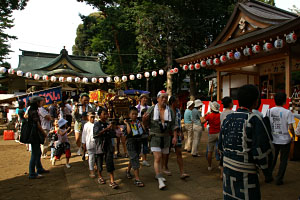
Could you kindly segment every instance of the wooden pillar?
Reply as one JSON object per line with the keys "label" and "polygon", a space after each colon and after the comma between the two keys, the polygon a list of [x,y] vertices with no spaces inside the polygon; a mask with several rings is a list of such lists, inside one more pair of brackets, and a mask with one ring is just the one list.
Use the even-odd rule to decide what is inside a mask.
{"label": "wooden pillar", "polygon": [[221,85],[221,73],[218,69],[217,72],[217,99],[218,101],[221,100],[222,96],[221,98],[221,88],[222,90]]}
{"label": "wooden pillar", "polygon": [[285,60],[285,92],[287,95],[287,97],[291,97],[291,72],[292,64],[292,60],[290,56],[287,56]]}

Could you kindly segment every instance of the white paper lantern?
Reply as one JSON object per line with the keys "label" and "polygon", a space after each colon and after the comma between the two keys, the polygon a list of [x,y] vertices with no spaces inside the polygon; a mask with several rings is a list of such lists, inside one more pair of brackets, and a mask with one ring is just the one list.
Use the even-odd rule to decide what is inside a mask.
{"label": "white paper lantern", "polygon": [[155,77],[157,76],[157,72],[156,71],[152,71],[152,76]]}
{"label": "white paper lantern", "polygon": [[53,82],[56,82],[57,78],[55,76],[51,76],[50,80]]}
{"label": "white paper lantern", "polygon": [[142,75],[141,74],[137,74],[137,79],[142,79]]}
{"label": "white paper lantern", "polygon": [[201,65],[198,63],[195,64],[195,69],[198,70],[200,69]]}
{"label": "white paper lantern", "polygon": [[283,47],[283,40],[278,38],[279,39],[275,40],[274,45],[274,47],[278,49]]}
{"label": "white paper lantern", "polygon": [[45,75],[41,78],[45,81],[48,81],[49,79],[47,75]]}
{"label": "white paper lantern", "polygon": [[129,78],[130,80],[134,80],[135,78],[135,76],[134,75],[130,75]]}
{"label": "white paper lantern", "polygon": [[112,83],[112,78],[111,77],[107,77],[106,80],[106,82],[110,83],[111,81]]}
{"label": "white paper lantern", "polygon": [[144,75],[146,78],[149,78],[150,74],[149,72],[145,72]]}
{"label": "white paper lantern", "polygon": [[41,77],[37,74],[35,74],[34,77],[35,80],[39,80],[40,78]]}
{"label": "white paper lantern", "polygon": [[252,48],[252,52],[257,54],[258,53],[261,51],[261,47],[258,45],[254,45]]}
{"label": "white paper lantern", "polygon": [[220,58],[221,63],[225,63],[227,61],[227,57],[224,55],[223,54]]}
{"label": "white paper lantern", "polygon": [[2,74],[6,73],[7,69],[4,67],[0,67],[0,74]]}
{"label": "white paper lantern", "polygon": [[97,83],[97,78],[93,78],[91,79],[92,83]]}
{"label": "white paper lantern", "polygon": [[81,79],[78,77],[76,77],[75,80],[76,83],[80,83]]}
{"label": "white paper lantern", "polygon": [[192,64],[189,65],[189,70],[192,70],[190,71],[194,70],[194,65]]}
{"label": "white paper lantern", "polygon": [[83,83],[88,83],[88,78],[84,77],[82,80]]}
{"label": "white paper lantern", "polygon": [[218,58],[214,58],[213,62],[215,66],[216,65],[219,65],[220,63],[220,59]]}
{"label": "white paper lantern", "polygon": [[206,62],[207,65],[209,66],[213,65],[213,60],[212,59],[208,59]]}
{"label": "white paper lantern", "polygon": [[183,67],[182,67],[184,71],[187,71],[189,67],[187,65],[183,65]]}
{"label": "white paper lantern", "polygon": [[173,69],[174,73],[178,73],[179,71],[179,69],[177,68],[175,68]]}
{"label": "white paper lantern", "polygon": [[272,50],[273,48],[273,44],[268,42],[263,45],[263,50],[266,52],[268,52]]}
{"label": "white paper lantern", "polygon": [[234,53],[230,51],[229,53],[228,51],[226,55],[228,60],[232,60],[234,57]]}
{"label": "white paper lantern", "polygon": [[206,61],[205,62],[204,60],[200,62],[201,66],[202,67],[206,67],[207,64]]}
{"label": "white paper lantern", "polygon": [[25,77],[30,78],[32,78],[32,74],[29,72],[28,71],[25,75]]}
{"label": "white paper lantern", "polygon": [[99,83],[104,83],[105,79],[104,81],[104,78],[99,78]]}
{"label": "white paper lantern", "polygon": [[63,77],[59,77],[59,82],[65,82],[65,78]]}
{"label": "white paper lantern", "polygon": [[67,82],[72,82],[72,77],[67,77],[66,81],[67,79]]}
{"label": "white paper lantern", "polygon": [[127,76],[122,76],[122,81],[125,82],[127,81]]}
{"label": "white paper lantern", "polygon": [[239,60],[241,57],[241,53],[238,51],[237,50],[234,54],[234,58],[237,60]]}
{"label": "white paper lantern", "polygon": [[252,51],[251,48],[246,47],[243,51],[243,52],[245,56],[249,56],[252,55]]}
{"label": "white paper lantern", "polygon": [[297,35],[295,33],[291,33],[287,35],[286,36],[286,42],[289,43],[295,43],[297,39]]}
{"label": "white paper lantern", "polygon": [[23,76],[24,74],[25,73],[20,70],[17,71],[17,76]]}
{"label": "white paper lantern", "polygon": [[114,82],[119,82],[120,80],[121,79],[117,76],[114,77]]}
{"label": "white paper lantern", "polygon": [[15,73],[14,68],[13,70],[12,68],[8,70],[9,75],[10,74],[14,74]]}
{"label": "white paper lantern", "polygon": [[159,75],[163,75],[164,74],[164,70],[160,69],[159,71]]}

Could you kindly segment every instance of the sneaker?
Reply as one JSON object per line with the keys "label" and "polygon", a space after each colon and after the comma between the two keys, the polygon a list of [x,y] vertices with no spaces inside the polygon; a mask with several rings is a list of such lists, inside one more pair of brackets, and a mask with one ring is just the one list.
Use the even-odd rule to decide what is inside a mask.
{"label": "sneaker", "polygon": [[143,167],[144,166],[150,167],[151,166],[145,159],[142,163]]}
{"label": "sneaker", "polygon": [[159,188],[161,190],[165,188],[166,186],[163,180],[163,178],[158,178]]}
{"label": "sneaker", "polygon": [[208,171],[212,171],[212,167],[208,167]]}
{"label": "sneaker", "polygon": [[54,157],[52,160],[52,166],[55,166],[56,159]]}
{"label": "sneaker", "polygon": [[71,168],[71,165],[67,163],[66,166],[68,169]]}
{"label": "sneaker", "polygon": [[43,175],[39,174],[38,174],[34,176],[29,176],[29,179],[40,179],[44,177]]}

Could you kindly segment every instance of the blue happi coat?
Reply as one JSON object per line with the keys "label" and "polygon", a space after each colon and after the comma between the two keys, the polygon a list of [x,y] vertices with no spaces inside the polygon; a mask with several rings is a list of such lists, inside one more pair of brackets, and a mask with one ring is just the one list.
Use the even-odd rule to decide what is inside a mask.
{"label": "blue happi coat", "polygon": [[271,168],[273,157],[273,147],[272,142],[262,118],[244,109],[238,109],[237,111],[227,116],[222,125],[219,140],[219,148],[224,157],[223,188],[224,199],[253,199],[257,200],[261,198],[259,181],[258,176],[258,169],[261,169],[264,175],[269,178],[271,177]]}

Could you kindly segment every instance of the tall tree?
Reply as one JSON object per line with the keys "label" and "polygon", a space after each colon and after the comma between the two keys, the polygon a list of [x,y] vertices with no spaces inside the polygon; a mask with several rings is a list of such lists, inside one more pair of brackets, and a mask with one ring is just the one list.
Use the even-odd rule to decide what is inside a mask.
{"label": "tall tree", "polygon": [[8,67],[10,65],[4,60],[7,59],[7,55],[11,52],[9,43],[8,43],[10,39],[16,39],[16,37],[5,33],[5,30],[8,29],[12,28],[14,26],[13,23],[12,14],[13,10],[21,10],[25,7],[28,0],[0,0],[0,65]]}
{"label": "tall tree", "polygon": [[260,1],[270,5],[275,6],[275,0],[258,0]]}

